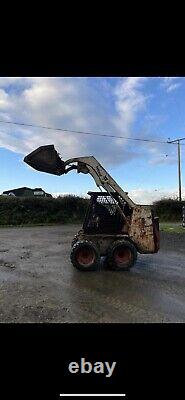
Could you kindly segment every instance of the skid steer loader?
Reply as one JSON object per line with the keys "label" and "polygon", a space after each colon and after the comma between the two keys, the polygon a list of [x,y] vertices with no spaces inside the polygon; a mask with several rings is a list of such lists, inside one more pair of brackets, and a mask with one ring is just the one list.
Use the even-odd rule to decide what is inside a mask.
{"label": "skid steer loader", "polygon": [[128,270],[135,264],[137,257],[137,252],[142,254],[157,253],[159,249],[159,221],[150,206],[140,205],[135,204],[129,197],[127,192],[123,191],[97,160],[93,156],[73,158],[63,162],[53,145],[48,145],[40,147],[25,157],[24,161],[36,170],[58,175],[66,174],[72,170],[76,170],[79,173],[90,174],[93,178],[100,191],[94,192],[88,192],[90,199],[89,207],[86,214],[82,229],[77,233],[72,242],[71,259],[73,266],[80,270],[86,271],[95,270],[99,265],[101,256],[105,256],[107,261],[107,265],[110,269],[119,270]]}

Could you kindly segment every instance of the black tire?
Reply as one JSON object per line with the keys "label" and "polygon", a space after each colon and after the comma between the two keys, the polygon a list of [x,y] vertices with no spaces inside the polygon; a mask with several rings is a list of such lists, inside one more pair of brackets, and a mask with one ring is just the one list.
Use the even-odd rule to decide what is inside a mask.
{"label": "black tire", "polygon": [[100,263],[100,254],[98,249],[92,242],[85,240],[83,241],[79,241],[75,244],[74,245],[72,249],[70,258],[73,265],[73,266],[79,270],[84,271],[92,271],[97,269]]}
{"label": "black tire", "polygon": [[111,246],[109,248],[107,254],[107,264],[110,269],[117,270],[121,270],[128,271],[135,263],[137,259],[137,251],[134,245],[130,242],[126,240],[120,240],[113,242]]}
{"label": "black tire", "polygon": [[71,243],[71,247],[73,247],[75,243],[76,244],[78,242],[78,238],[80,233],[83,233],[83,230],[82,229],[78,231],[78,232],[74,237]]}
{"label": "black tire", "polygon": [[78,235],[76,234],[73,239],[71,243],[71,247],[73,247],[78,241]]}

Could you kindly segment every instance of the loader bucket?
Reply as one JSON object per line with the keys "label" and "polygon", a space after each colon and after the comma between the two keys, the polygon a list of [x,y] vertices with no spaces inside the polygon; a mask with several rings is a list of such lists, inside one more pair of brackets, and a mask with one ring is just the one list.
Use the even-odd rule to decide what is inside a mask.
{"label": "loader bucket", "polygon": [[64,161],[62,161],[54,147],[54,145],[46,145],[38,148],[26,156],[25,155],[24,162],[25,162],[33,168],[39,171],[45,172],[56,175],[61,175],[65,173],[65,168]]}

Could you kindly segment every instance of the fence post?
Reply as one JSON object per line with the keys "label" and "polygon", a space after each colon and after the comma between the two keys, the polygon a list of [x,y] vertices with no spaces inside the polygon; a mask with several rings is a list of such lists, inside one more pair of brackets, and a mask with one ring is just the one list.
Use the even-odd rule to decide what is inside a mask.
{"label": "fence post", "polygon": [[183,206],[182,209],[182,225],[185,229],[185,206]]}

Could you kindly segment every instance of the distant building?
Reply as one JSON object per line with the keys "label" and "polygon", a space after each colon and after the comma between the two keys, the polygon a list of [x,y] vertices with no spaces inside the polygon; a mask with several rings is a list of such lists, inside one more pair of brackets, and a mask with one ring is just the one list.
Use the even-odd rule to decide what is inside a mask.
{"label": "distant building", "polygon": [[3,195],[19,197],[52,197],[52,195],[48,193],[46,193],[42,188],[38,188],[32,189],[27,187],[24,187],[15,189],[8,190],[3,192]]}

